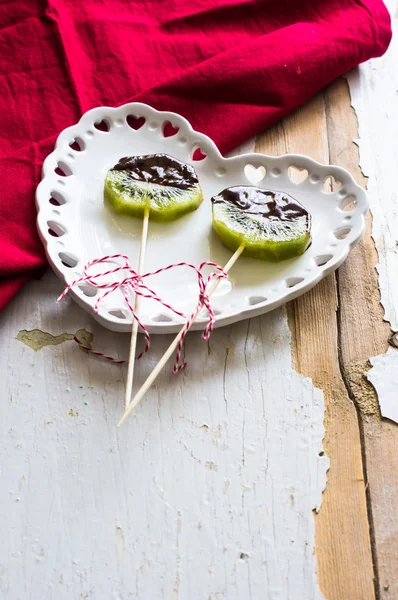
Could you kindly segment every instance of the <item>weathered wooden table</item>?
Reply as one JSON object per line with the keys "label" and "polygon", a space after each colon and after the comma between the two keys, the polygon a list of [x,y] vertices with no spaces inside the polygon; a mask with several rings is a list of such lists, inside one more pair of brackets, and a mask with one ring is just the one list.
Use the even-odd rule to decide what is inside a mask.
{"label": "weathered wooden table", "polygon": [[[177,378],[166,369],[128,422],[119,430],[114,426],[121,414],[126,369],[84,354],[71,339],[77,330],[91,331],[96,348],[126,357],[129,337],[106,332],[70,300],[54,303],[63,285],[49,271],[43,279],[30,282],[0,316],[1,333],[0,448],[0,599],[185,600],[307,600],[325,598],[332,600],[398,599],[398,469],[398,425],[381,417],[376,391],[366,379],[370,357],[377,357],[373,372],[381,378],[380,403],[387,394],[398,399],[398,389],[390,375],[398,366],[398,351],[391,347],[386,356],[391,329],[398,331],[398,215],[394,185],[398,161],[398,44],[395,39],[388,55],[348,74],[354,111],[346,78],[335,82],[298,111],[257,138],[255,148],[268,154],[300,153],[347,168],[361,185],[368,185],[374,219],[369,217],[367,235],[341,268],[300,299],[273,313],[215,331],[207,344],[197,332],[189,334],[186,345],[189,368]],[[136,379],[141,382],[169,344],[170,336],[157,336],[148,359],[137,364]],[[395,15],[396,0],[389,3]]]}

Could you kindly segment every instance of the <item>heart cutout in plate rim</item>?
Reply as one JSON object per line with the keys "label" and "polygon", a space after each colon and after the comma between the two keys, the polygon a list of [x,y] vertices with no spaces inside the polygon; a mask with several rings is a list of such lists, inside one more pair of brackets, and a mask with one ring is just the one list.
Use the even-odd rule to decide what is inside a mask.
{"label": "heart cutout in plate rim", "polygon": [[257,167],[251,164],[247,164],[244,169],[245,176],[252,185],[256,185],[262,181],[266,175],[266,171],[265,167],[261,165]]}
{"label": "heart cutout in plate rim", "polygon": [[170,121],[166,121],[163,123],[162,130],[163,135],[165,138],[170,137],[171,137],[175,135],[179,132],[179,127],[175,127]]}
{"label": "heart cutout in plate rim", "polygon": [[137,131],[138,130],[144,125],[146,121],[146,117],[138,117],[134,115],[130,114],[126,116],[126,121],[130,128]]}

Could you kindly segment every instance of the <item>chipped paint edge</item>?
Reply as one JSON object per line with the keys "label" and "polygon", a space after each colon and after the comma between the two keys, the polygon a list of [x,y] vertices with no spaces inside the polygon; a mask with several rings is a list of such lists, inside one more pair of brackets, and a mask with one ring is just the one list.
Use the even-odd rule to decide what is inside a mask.
{"label": "chipped paint edge", "polygon": [[383,417],[398,423],[398,350],[394,348],[390,347],[385,354],[370,358],[371,368],[366,375],[367,378],[376,390],[378,396],[381,413]]}
{"label": "chipped paint edge", "polygon": [[[395,334],[398,330],[398,286],[395,282],[398,246],[398,219],[393,207],[395,197],[392,190],[390,199],[388,193],[382,198],[383,184],[388,186],[388,178],[392,179],[395,175],[394,169],[389,175],[389,161],[398,161],[398,153],[393,146],[390,124],[394,124],[394,117],[398,108],[397,90],[398,78],[394,85],[392,78],[398,55],[398,44],[394,35],[389,50],[381,59],[371,61],[350,72],[346,76],[349,88],[351,105],[357,116],[359,139],[353,140],[359,149],[359,165],[363,174],[368,178],[367,187],[372,217],[372,228],[371,235],[374,242],[378,257],[376,268],[380,293],[380,302],[384,311],[384,320],[390,324],[393,334],[388,342],[394,347]],[[364,375],[372,383],[377,395],[382,416],[398,423],[398,403],[396,374],[398,365],[398,350],[391,346],[384,355],[369,358],[372,368]],[[397,18],[398,0],[388,0],[386,4],[392,16],[393,34],[398,32]],[[382,106],[382,110],[377,117],[384,124],[377,132],[379,139],[372,130],[373,108]],[[386,212],[386,201],[391,205],[391,212]],[[388,101],[389,93],[393,97]],[[397,224],[395,238],[393,234]]]}

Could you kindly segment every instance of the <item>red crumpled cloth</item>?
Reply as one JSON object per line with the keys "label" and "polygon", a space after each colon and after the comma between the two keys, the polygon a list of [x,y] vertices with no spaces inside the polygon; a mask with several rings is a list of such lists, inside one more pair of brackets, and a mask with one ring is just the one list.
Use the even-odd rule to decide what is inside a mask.
{"label": "red crumpled cloth", "polygon": [[362,62],[385,53],[391,36],[389,15],[381,0],[10,0],[3,0],[0,6],[0,137],[1,192],[0,197],[0,309],[5,306],[32,273],[46,264],[44,252],[36,232],[34,195],[44,157],[52,151],[56,137],[65,128],[75,123],[86,110],[101,105],[118,105],[134,100],[145,102],[158,109],[178,112],[188,119],[194,128],[210,136],[224,153],[259,132],[303,103],[333,79]]}

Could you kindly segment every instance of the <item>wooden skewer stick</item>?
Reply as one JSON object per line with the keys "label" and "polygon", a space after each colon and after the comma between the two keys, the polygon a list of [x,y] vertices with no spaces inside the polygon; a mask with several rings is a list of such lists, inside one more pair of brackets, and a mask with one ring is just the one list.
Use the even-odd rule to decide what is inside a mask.
{"label": "wooden skewer stick", "polygon": [[[126,410],[130,403],[132,390],[135,364],[135,358],[138,329],[138,323],[136,319],[133,319],[131,338],[130,346],[129,359],[124,406]],[[144,213],[140,248],[138,268],[137,272],[140,276],[143,272],[147,241],[149,218],[149,210],[147,207]],[[137,293],[135,299],[134,311],[137,317],[139,313],[140,301],[141,297]]]}
{"label": "wooden skewer stick", "polygon": [[[124,415],[118,424],[118,428],[135,408],[144,396],[163,368],[176,349],[183,335],[186,326],[184,325],[149,376],[126,409]],[[245,244],[241,244],[224,267],[224,270],[227,274],[235,263],[245,248]],[[214,292],[218,286],[220,279],[216,279],[213,283],[209,290],[208,294],[209,298]],[[197,310],[192,322],[194,321],[203,307],[203,303]]]}

